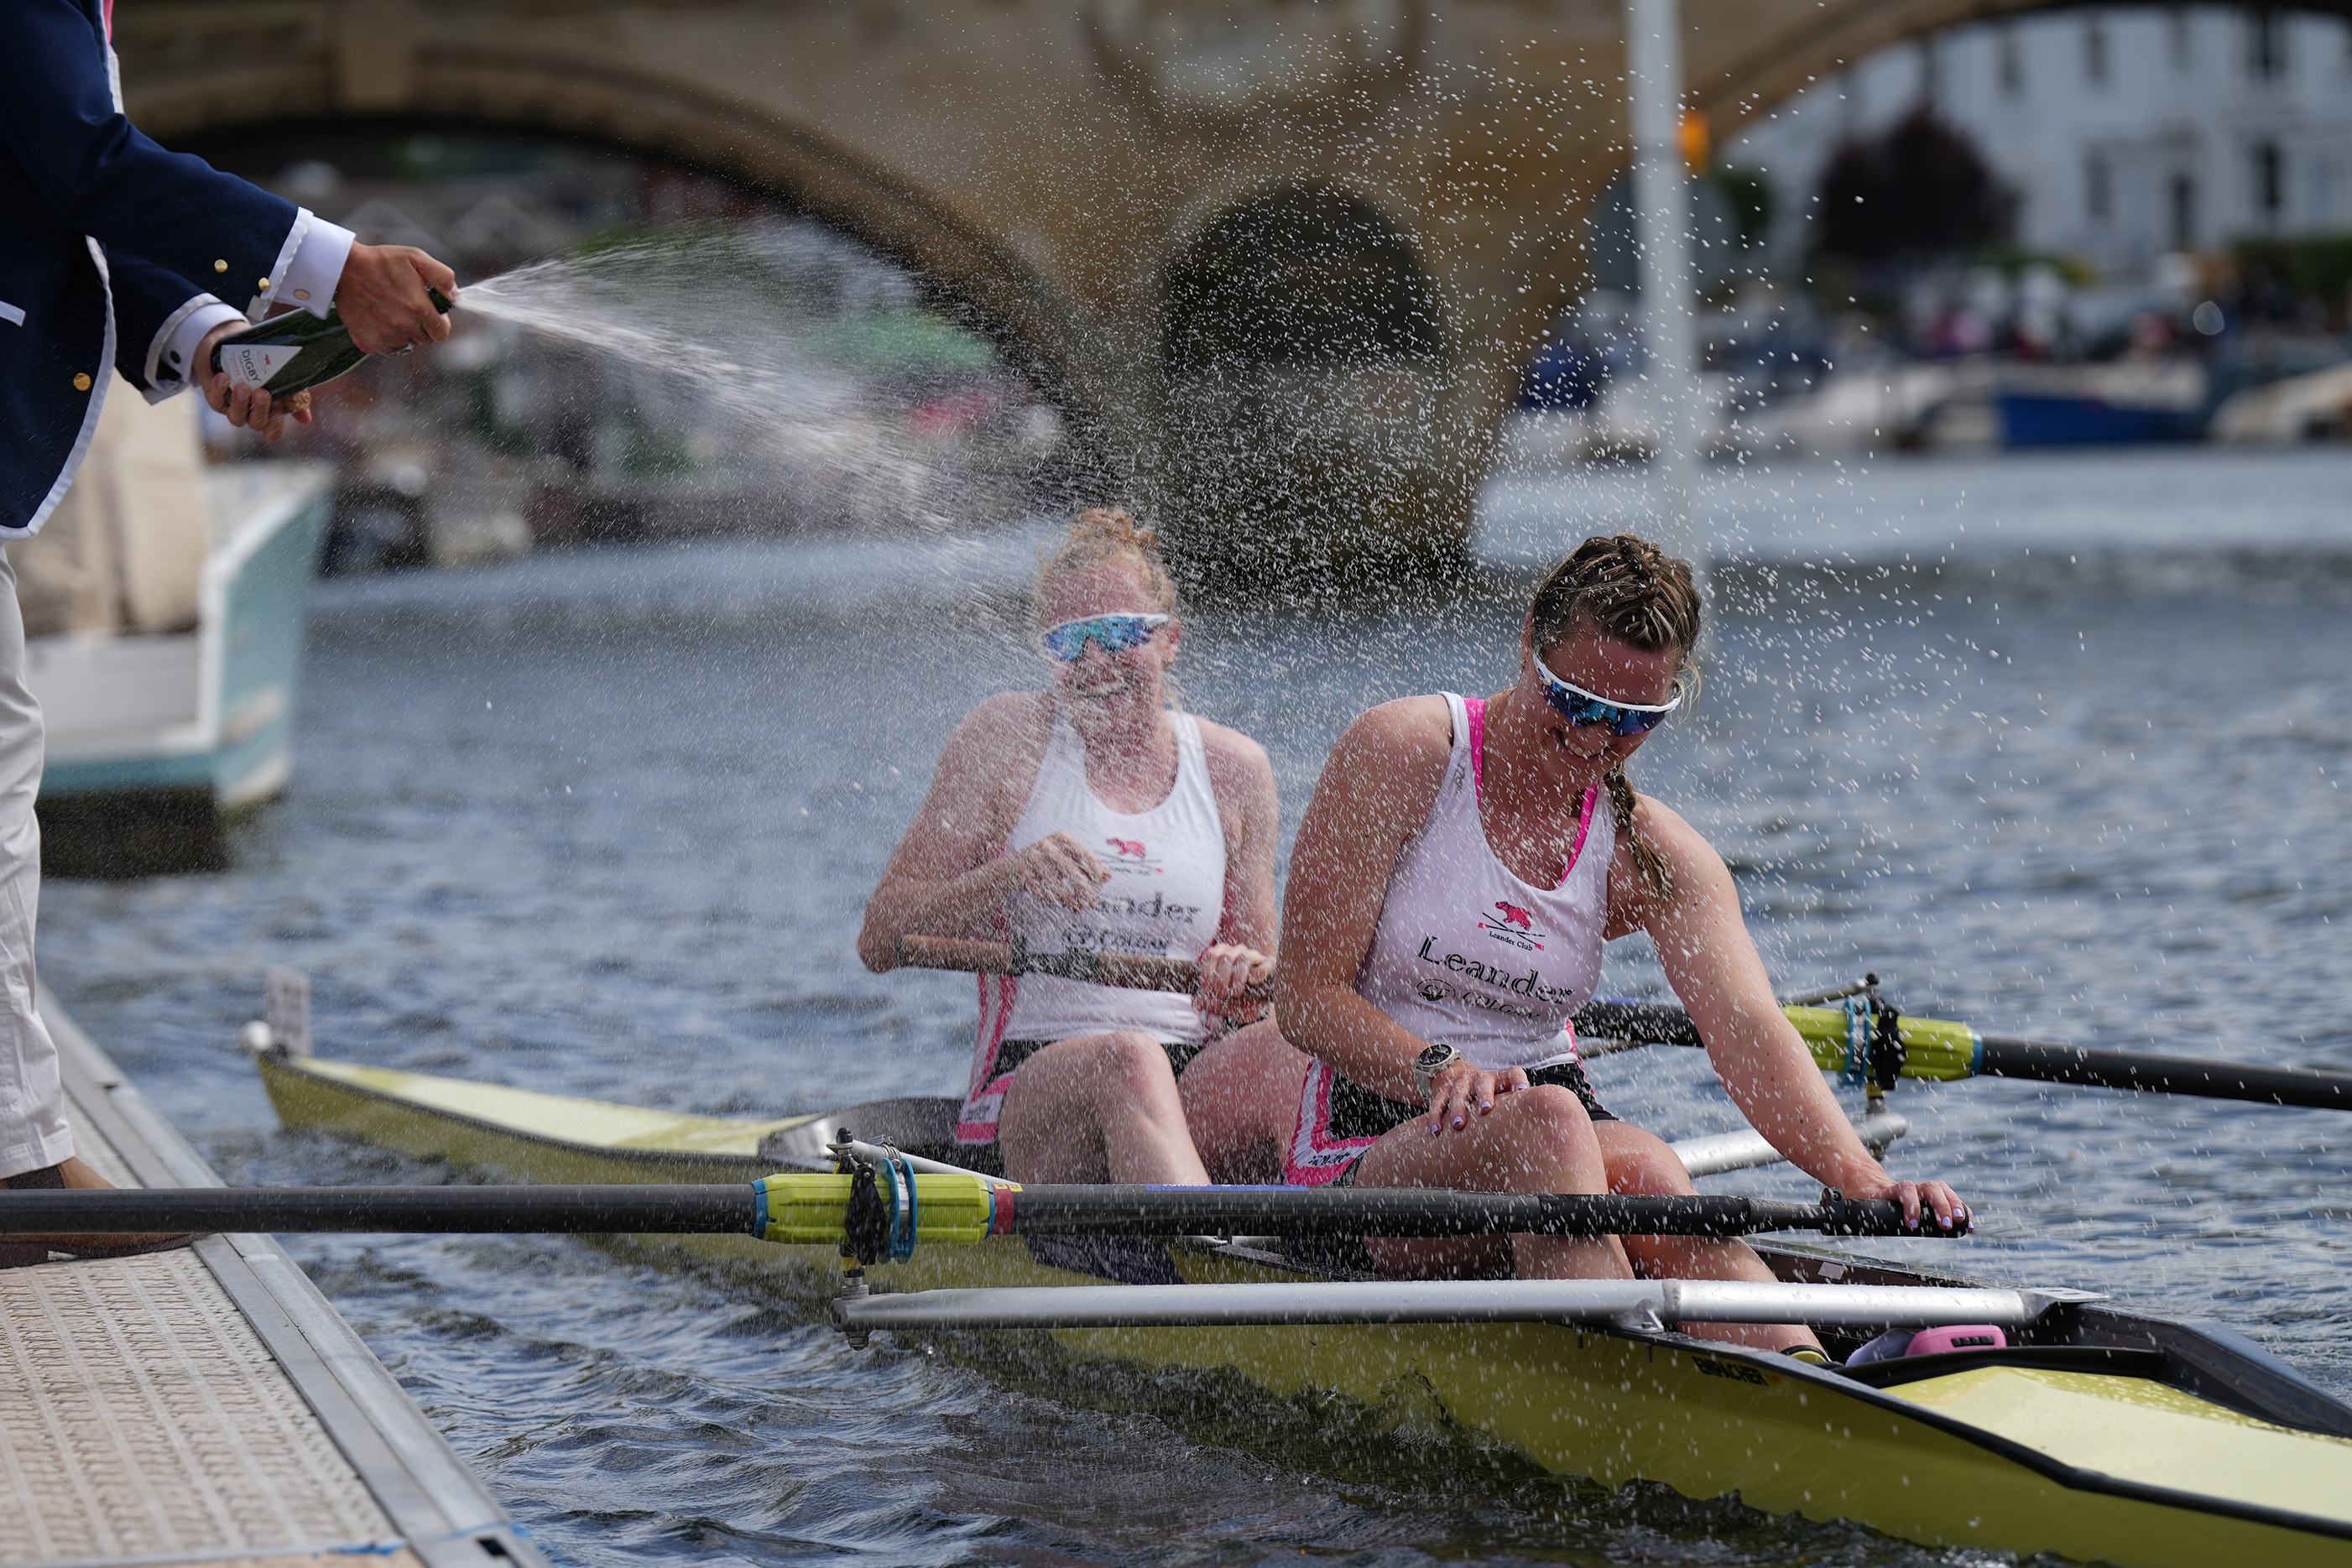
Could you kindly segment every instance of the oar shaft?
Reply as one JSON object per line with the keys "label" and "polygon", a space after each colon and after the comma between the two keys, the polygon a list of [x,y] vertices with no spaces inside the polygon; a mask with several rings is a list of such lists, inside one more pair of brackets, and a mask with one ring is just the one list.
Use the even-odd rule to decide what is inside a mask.
{"label": "oar shaft", "polygon": [[758,1195],[749,1184],[672,1186],[0,1190],[0,1234],[161,1232],[563,1233],[755,1233],[760,1213]]}
{"label": "oar shaft", "polygon": [[2068,1084],[2168,1092],[2294,1106],[2352,1110],[2352,1074],[2120,1051],[2019,1039],[1985,1037],[1979,1071],[1981,1074]]}
{"label": "oar shaft", "polygon": [[[1055,953],[1031,953],[1003,942],[911,935],[900,938],[899,961],[907,966],[971,973],[1013,975],[1038,973],[1118,988],[1191,994],[1199,989],[1200,967],[1194,960],[1084,949]],[[1270,981],[1245,988],[1244,999],[1265,1000],[1272,994]]]}
{"label": "oar shaft", "polygon": [[[1997,1076],[2083,1086],[2164,1092],[2275,1104],[2352,1111],[2352,1074],[2103,1049],[2012,1038],[1976,1036],[1965,1024],[1906,1016],[1897,1026],[1907,1053],[1903,1077],[1956,1080],[1974,1076]],[[1587,1035],[1670,1045],[1698,1046],[1704,1044],[1685,1009],[1666,1004],[1594,1001],[1577,1013],[1577,1032]],[[1825,1071],[1843,1066],[1842,1015],[1833,1009],[1791,1006],[1785,1009]]]}
{"label": "oar shaft", "polygon": [[[1797,1203],[1721,1196],[1665,1197],[1460,1192],[1431,1189],[1180,1188],[1116,1186],[990,1186],[978,1176],[919,1176],[918,1239],[973,1241],[989,1233],[1031,1236],[1185,1235],[1374,1236],[1667,1234],[1724,1237],[1790,1228],[1861,1235],[1907,1234],[1893,1202]],[[134,1189],[0,1191],[0,1234],[201,1231],[425,1233],[752,1234],[788,1243],[838,1241],[846,1225],[851,1184],[846,1176],[775,1176],[757,1184],[698,1186]]]}
{"label": "oar shaft", "polygon": [[1357,1235],[1411,1237],[1528,1233],[1560,1236],[1635,1234],[1725,1237],[1797,1228],[1854,1235],[1918,1234],[1906,1228],[1899,1206],[1889,1200],[1841,1200],[1822,1204],[1712,1195],[1666,1197],[1474,1192],[1440,1189],[1218,1187],[1180,1188],[1112,1186],[1028,1186],[998,1197],[1012,1211],[998,1228],[1023,1235],[1202,1234],[1303,1237]]}

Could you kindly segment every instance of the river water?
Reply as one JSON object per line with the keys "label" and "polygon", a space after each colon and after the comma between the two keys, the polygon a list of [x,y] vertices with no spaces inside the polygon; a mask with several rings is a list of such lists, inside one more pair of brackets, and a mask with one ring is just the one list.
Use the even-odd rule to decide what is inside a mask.
{"label": "river water", "polygon": [[[852,953],[861,906],[950,726],[982,693],[1036,680],[1013,632],[1039,535],[730,542],[540,556],[482,570],[324,582],[318,591],[292,789],[244,831],[229,874],[46,890],[43,971],[68,1006],[236,1183],[440,1181],[451,1173],[278,1127],[234,1041],[273,962],[310,971],[321,1054],[702,1113],[769,1114],[961,1086],[971,1030],[969,979],[865,973]],[[2319,450],[1757,465],[1718,470],[1710,507],[1726,554],[1703,702],[1643,752],[1638,779],[1707,831],[1735,866],[1759,940],[1786,991],[1879,971],[1905,1007],[2009,1033],[2352,1071],[2352,454]],[[1546,1478],[1408,1412],[1328,1412],[1221,1394],[1140,1407],[1113,1391],[1009,1387],[920,1353],[850,1354],[798,1301],[576,1239],[296,1239],[295,1254],[516,1514],[562,1563],[1248,1563],[1333,1560],[1397,1568],[1439,1560],[1726,1563],[1960,1562],[1856,1531]],[[1898,1091],[1916,1129],[1892,1163],[1955,1181],[1983,1216],[1973,1242],[1869,1244],[2004,1281],[2072,1284],[2235,1326],[2337,1392],[2352,1396],[2352,1125],[2342,1115],[1987,1082]],[[1365,705],[1412,691],[1503,685],[1528,573],[1586,533],[1638,520],[1645,481],[1637,471],[1498,480],[1486,498],[1479,591],[1313,612],[1270,602],[1196,612],[1180,664],[1192,706],[1267,743],[1293,827],[1331,738]],[[1595,1064],[1603,1097],[1671,1137],[1725,1128],[1736,1116],[1696,1053],[1650,1051]],[[1654,990],[1655,965],[1631,941],[1612,951],[1605,990]],[[1799,1194],[1805,1182],[1786,1170],[1714,1179],[1713,1189]]]}

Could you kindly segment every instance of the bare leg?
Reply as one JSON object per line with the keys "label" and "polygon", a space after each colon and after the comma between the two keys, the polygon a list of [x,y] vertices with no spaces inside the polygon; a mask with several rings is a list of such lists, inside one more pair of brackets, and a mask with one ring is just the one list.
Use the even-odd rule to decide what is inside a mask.
{"label": "bare leg", "polygon": [[1139,1031],[1116,1031],[1059,1040],[1024,1061],[1006,1092],[1000,1114],[999,1137],[1008,1176],[1024,1181],[1103,1182],[1205,1186],[1209,1178],[1190,1136],[1173,1074],[1161,1044]]}
{"label": "bare leg", "polygon": [[1242,1029],[1206,1049],[1189,1064],[1178,1084],[1187,1123],[1211,1179],[1223,1183],[1280,1184],[1284,1151],[1294,1133],[1310,1059],[1286,1042],[1271,1019]]}
{"label": "bare leg", "polygon": [[[1431,1186],[1485,1191],[1599,1193],[1606,1187],[1606,1170],[1592,1124],[1578,1099],[1565,1088],[1543,1086],[1496,1097],[1493,1112],[1473,1118],[1467,1127],[1432,1137],[1425,1116],[1418,1116],[1390,1132],[1357,1162],[1355,1185],[1365,1187]],[[1472,1277],[1514,1271],[1521,1278],[1631,1278],[1632,1268],[1616,1239],[1513,1236],[1507,1239],[1486,1238],[1433,1240],[1368,1239],[1367,1246],[1383,1272],[1419,1277]]]}
{"label": "bare leg", "polygon": [[[1740,1240],[1700,1238],[1627,1236],[1622,1241],[1636,1272],[1643,1277],[1772,1282],[1776,1277],[1751,1247]],[[1696,1191],[1675,1151],[1655,1135],[1624,1122],[1601,1122],[1593,1126],[1607,1167],[1612,1192],[1626,1194],[1680,1195]],[[1811,1331],[1800,1325],[1692,1323],[1682,1326],[1689,1333],[1772,1351],[1799,1346],[1821,1348]]]}

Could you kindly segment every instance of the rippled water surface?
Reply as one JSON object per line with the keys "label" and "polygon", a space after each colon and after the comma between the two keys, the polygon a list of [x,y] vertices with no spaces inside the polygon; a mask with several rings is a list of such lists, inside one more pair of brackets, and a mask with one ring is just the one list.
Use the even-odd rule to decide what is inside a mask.
{"label": "rippled water surface", "polygon": [[[70,1009],[237,1183],[440,1180],[451,1174],[278,1127],[234,1041],[273,962],[311,972],[321,1054],[698,1112],[768,1114],[961,1086],[972,1021],[968,979],[865,973],[852,953],[862,905],[952,723],[985,692],[1036,680],[1011,632],[1036,552],[1035,535],[720,544],[541,557],[488,570],[321,585],[291,791],[245,831],[231,874],[46,890],[43,971]],[[1643,784],[1696,820],[1732,860],[1766,956],[1790,991],[1877,969],[1909,1009],[2042,1038],[2352,1070],[2352,457],[2187,453],[1721,471],[1713,507],[1728,555],[1703,704],[1642,754]],[[1958,1563],[1856,1531],[1546,1478],[1413,1410],[1331,1412],[1223,1386],[1056,1386],[1012,1368],[993,1379],[916,1352],[851,1353],[816,1322],[811,1286],[673,1270],[586,1240],[298,1239],[296,1254],[520,1518],[565,1563],[1217,1563],[1561,1559],[1602,1563]],[[1899,1092],[1916,1130],[1891,1163],[1950,1177],[1981,1207],[1985,1234],[1966,1245],[1874,1243],[2005,1281],[2074,1284],[2236,1326],[2332,1388],[2352,1396],[2352,1123],[2340,1115],[1985,1082]],[[1639,519],[1640,473],[1499,481],[1486,498],[1484,592],[1312,613],[1265,603],[1198,611],[1180,664],[1192,706],[1267,742],[1294,825],[1331,737],[1364,705],[1442,685],[1483,692],[1506,684],[1527,573],[1588,532]],[[1722,1128],[1735,1117],[1696,1054],[1652,1051],[1596,1064],[1603,1096],[1672,1137]],[[1607,989],[1652,989],[1654,966],[1632,942],[1612,950]],[[1786,1170],[1715,1179],[1718,1190],[1805,1191]]]}

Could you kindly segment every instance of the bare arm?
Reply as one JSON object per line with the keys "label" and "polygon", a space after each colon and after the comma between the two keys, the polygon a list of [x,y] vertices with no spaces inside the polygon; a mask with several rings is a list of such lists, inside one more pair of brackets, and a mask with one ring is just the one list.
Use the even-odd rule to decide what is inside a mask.
{"label": "bare arm", "polygon": [[1271,767],[1262,746],[1236,731],[1201,720],[1204,753],[1212,789],[1217,801],[1226,848],[1221,922],[1213,943],[1201,954],[1200,1004],[1204,1013],[1243,1020],[1260,1015],[1265,1004],[1241,998],[1245,987],[1267,979],[1275,970],[1276,942],[1273,877],[1279,826],[1279,805]]}
{"label": "bare arm", "polygon": [[1674,897],[1663,902],[1653,899],[1642,884],[1628,846],[1619,843],[1610,880],[1612,935],[1637,925],[1651,934],[1673,989],[1689,1009],[1725,1089],[1756,1129],[1799,1168],[1852,1197],[1896,1197],[1915,1220],[1923,1197],[1940,1218],[1965,1209],[1945,1183],[1896,1183],[1862,1145],[1801,1037],[1779,1008],[1759,955],[1747,931],[1733,879],[1718,853],[1677,814],[1646,797],[1639,801],[1637,821],[1643,834],[1660,852],[1673,875]]}
{"label": "bare arm", "polygon": [[907,934],[963,935],[994,912],[1016,887],[1075,908],[1085,908],[1108,875],[1083,847],[1057,833],[1012,857],[996,853],[1013,827],[1011,802],[1025,796],[1044,751],[1043,701],[1036,694],[1011,694],[992,698],[960,724],[948,741],[921,808],[897,846],[866,909],[858,941],[858,956],[869,969],[881,973],[898,966],[899,939]]}
{"label": "bare arm", "polygon": [[1296,841],[1283,910],[1284,958],[1276,977],[1275,996],[1278,1025],[1290,1043],[1377,1093],[1409,1104],[1422,1099],[1412,1061],[1427,1043],[1402,1028],[1353,989],[1358,968],[1371,946],[1397,856],[1426,819],[1450,755],[1450,724],[1443,698],[1415,697],[1383,705],[1357,718],[1343,735],[1324,768]]}

